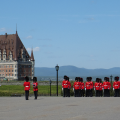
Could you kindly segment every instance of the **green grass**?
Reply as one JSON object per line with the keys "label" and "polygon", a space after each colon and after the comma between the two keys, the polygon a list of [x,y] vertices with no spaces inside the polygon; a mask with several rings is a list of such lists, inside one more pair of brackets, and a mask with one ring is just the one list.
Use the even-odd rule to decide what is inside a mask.
{"label": "green grass", "polygon": [[[14,94],[24,95],[25,91],[24,93],[24,87],[21,85],[4,85],[0,86],[0,96],[10,96]],[[50,94],[50,86],[48,85],[38,85],[38,95],[45,95],[49,96]],[[51,85],[51,95],[56,95],[56,89],[57,91],[56,86],[56,85]],[[61,85],[59,85],[58,88],[58,94],[61,95]],[[31,96],[32,95],[34,94],[33,91],[32,85],[29,92]]]}

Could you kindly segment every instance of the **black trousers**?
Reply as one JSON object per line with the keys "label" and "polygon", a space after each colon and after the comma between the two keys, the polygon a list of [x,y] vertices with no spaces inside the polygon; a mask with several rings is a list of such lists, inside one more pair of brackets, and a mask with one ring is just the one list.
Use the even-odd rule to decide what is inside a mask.
{"label": "black trousers", "polygon": [[28,100],[29,94],[29,90],[25,90],[25,99]]}
{"label": "black trousers", "polygon": [[119,89],[115,89],[114,97],[119,97]]}
{"label": "black trousers", "polygon": [[75,95],[73,96],[78,97],[79,97],[79,89],[76,89],[75,91]]}
{"label": "black trousers", "polygon": [[34,91],[34,95],[35,99],[37,99],[37,95],[38,91]]}
{"label": "black trousers", "polygon": [[102,90],[99,90],[99,94],[101,98],[102,96]]}
{"label": "black trousers", "polygon": [[67,97],[68,95],[68,88],[63,88],[63,97]]}
{"label": "black trousers", "polygon": [[68,89],[68,95],[66,96],[70,97],[70,89]]}
{"label": "black trousers", "polygon": [[110,90],[108,89],[104,89],[104,97],[110,97]]}
{"label": "black trousers", "polygon": [[92,97],[93,96],[92,89],[90,89],[90,97]]}
{"label": "black trousers", "polygon": [[86,97],[90,97],[90,89],[87,89],[86,92]]}
{"label": "black trousers", "polygon": [[96,97],[99,97],[100,95],[100,91],[98,90],[96,90]]}
{"label": "black trousers", "polygon": [[84,97],[84,90],[79,91],[81,92],[81,97]]}

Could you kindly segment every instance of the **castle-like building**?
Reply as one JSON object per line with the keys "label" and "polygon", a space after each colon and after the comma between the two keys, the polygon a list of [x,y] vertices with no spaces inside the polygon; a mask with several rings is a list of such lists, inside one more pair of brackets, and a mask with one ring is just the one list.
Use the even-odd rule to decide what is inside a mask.
{"label": "castle-like building", "polygon": [[31,50],[31,57],[28,53],[22,42],[19,37],[17,32],[16,30],[16,34],[9,34],[5,33],[5,35],[0,35],[0,80],[5,79],[3,78],[7,78],[9,80],[23,80],[25,76],[27,76],[31,79],[33,79],[34,73],[34,68],[35,62],[33,52],[33,50]]}

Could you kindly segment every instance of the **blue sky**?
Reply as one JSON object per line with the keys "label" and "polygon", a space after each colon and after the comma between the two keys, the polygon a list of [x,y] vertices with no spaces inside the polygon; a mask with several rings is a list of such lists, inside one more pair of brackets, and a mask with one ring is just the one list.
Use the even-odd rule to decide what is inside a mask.
{"label": "blue sky", "polygon": [[19,0],[21,1],[15,0],[2,0],[0,4],[0,35],[6,33],[11,34],[15,34],[16,30],[16,23],[17,25],[17,30],[19,36],[26,48],[29,52],[33,46],[35,61],[35,67],[55,67],[57,63],[60,66],[68,65],[72,65],[81,68],[86,68],[90,69],[103,68],[108,69],[114,67],[120,67],[120,9],[119,4],[120,6],[120,0]]}

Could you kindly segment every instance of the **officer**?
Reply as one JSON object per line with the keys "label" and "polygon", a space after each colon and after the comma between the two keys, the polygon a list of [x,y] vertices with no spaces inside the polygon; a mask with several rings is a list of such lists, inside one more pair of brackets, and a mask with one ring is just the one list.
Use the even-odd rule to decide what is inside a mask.
{"label": "officer", "polygon": [[67,76],[65,74],[64,79],[62,83],[63,95],[63,97],[67,97],[68,95],[68,83]]}
{"label": "officer", "polygon": [[90,97],[94,96],[93,95],[92,90],[93,92],[93,84],[92,77],[89,77],[90,87]]}
{"label": "officer", "polygon": [[99,78],[96,78],[96,81],[94,85],[94,90],[96,91],[95,94],[96,92],[95,96],[97,97],[101,96],[99,94],[99,89],[100,87],[99,82]]}
{"label": "officer", "polygon": [[79,97],[79,93],[80,85],[78,81],[78,77],[76,77],[75,80],[73,87],[74,91],[74,95],[75,97]]}
{"label": "officer", "polygon": [[29,93],[30,87],[29,77],[26,76],[25,79],[25,81],[23,85],[24,86],[25,94],[25,99],[28,100]]}
{"label": "officer", "polygon": [[102,96],[102,92],[103,88],[102,79],[99,79],[99,94],[101,98]]}
{"label": "officer", "polygon": [[117,76],[114,78],[115,80],[113,84],[113,89],[115,92],[114,93],[114,97],[119,97],[119,89],[120,85],[119,87],[119,81],[118,83],[119,77]]}
{"label": "officer", "polygon": [[84,85],[83,78],[81,78],[81,97],[84,97]]}
{"label": "officer", "polygon": [[38,88],[37,77],[33,77],[33,88],[35,100],[37,99],[38,92]]}
{"label": "officer", "polygon": [[85,85],[86,97],[90,97],[90,88],[91,90],[90,83],[90,77],[85,78],[87,79],[87,83],[86,81]]}
{"label": "officer", "polygon": [[67,77],[68,83],[68,97],[70,97],[70,94],[71,84],[69,80],[69,77]]}

